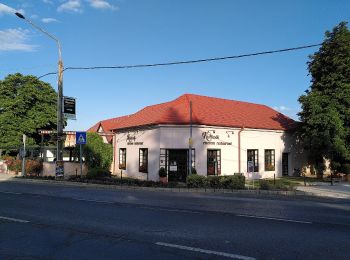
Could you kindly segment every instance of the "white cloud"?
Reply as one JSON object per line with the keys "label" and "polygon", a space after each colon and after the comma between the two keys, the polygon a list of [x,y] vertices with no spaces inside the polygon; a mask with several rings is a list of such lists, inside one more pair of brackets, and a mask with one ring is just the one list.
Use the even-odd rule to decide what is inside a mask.
{"label": "white cloud", "polygon": [[281,105],[282,106],[276,106],[272,108],[274,109],[281,112],[290,111],[294,110],[285,106]]}
{"label": "white cloud", "polygon": [[118,10],[118,7],[113,5],[108,2],[104,0],[88,0],[88,1],[90,4],[90,6],[96,9],[105,9],[114,10]]}
{"label": "white cloud", "polygon": [[53,5],[53,1],[51,0],[43,0],[41,1],[47,4]]}
{"label": "white cloud", "polygon": [[54,18],[43,18],[40,20],[44,23],[47,23],[58,22],[58,20]]}
{"label": "white cloud", "polygon": [[60,12],[72,12],[81,13],[82,11],[82,5],[80,0],[70,0],[60,5],[57,9]]}
{"label": "white cloud", "polygon": [[8,6],[1,3],[0,4],[0,15],[5,14],[14,14],[12,13],[16,12],[16,10]]}
{"label": "white cloud", "polygon": [[6,14],[14,15],[15,12],[21,12],[19,13],[23,14],[25,13],[23,9],[21,9],[17,10],[4,4],[0,3],[0,16]]}
{"label": "white cloud", "polygon": [[35,50],[37,46],[26,43],[28,39],[28,34],[29,30],[24,30],[20,28],[16,29],[12,29],[0,30],[0,51],[33,51]]}

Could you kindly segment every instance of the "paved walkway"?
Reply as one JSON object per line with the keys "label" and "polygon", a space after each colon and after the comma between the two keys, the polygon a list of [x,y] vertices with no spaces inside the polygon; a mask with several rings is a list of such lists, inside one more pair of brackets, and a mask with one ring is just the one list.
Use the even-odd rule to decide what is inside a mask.
{"label": "paved walkway", "polygon": [[350,183],[334,183],[333,187],[330,183],[319,182],[315,182],[312,186],[299,186],[298,185],[297,190],[302,191],[310,195],[325,197],[340,198],[350,199]]}
{"label": "paved walkway", "polygon": [[11,179],[15,176],[14,175],[8,174],[0,173],[0,181],[6,181]]}

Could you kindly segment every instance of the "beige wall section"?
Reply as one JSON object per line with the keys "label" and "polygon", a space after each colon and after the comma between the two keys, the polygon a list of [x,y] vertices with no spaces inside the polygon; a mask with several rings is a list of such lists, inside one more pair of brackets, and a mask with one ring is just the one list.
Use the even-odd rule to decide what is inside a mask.
{"label": "beige wall section", "polygon": [[[76,175],[76,168],[77,170],[78,177],[80,174],[80,164],[78,163],[68,162],[64,162],[64,177],[67,178],[70,176],[75,175]],[[55,176],[55,163],[45,162],[43,164],[42,176]],[[83,175],[86,175],[87,171],[87,167],[83,164]]]}
{"label": "beige wall section", "polygon": [[[130,131],[129,132],[117,133],[115,136],[115,155],[116,161],[114,175],[120,176],[122,172],[124,177],[130,177],[145,180],[147,179],[147,173],[143,173],[139,172],[139,148],[148,148],[148,179],[154,181],[158,180],[159,156],[159,127],[154,129],[150,129]],[[126,170],[119,169],[119,148],[126,148]],[[143,143],[141,144],[135,144],[131,145],[128,141],[128,134],[130,138],[131,137],[135,137],[134,143]]]}
{"label": "beige wall section", "polygon": [[[274,174],[278,177],[282,176],[282,153],[285,152],[289,153],[289,166],[288,173],[292,176],[294,168],[301,168],[303,163],[303,154],[299,154],[294,142],[293,137],[283,131],[279,131],[255,129],[244,129],[241,133],[241,171],[249,178],[272,178]],[[115,174],[120,175],[121,171],[119,168],[119,148],[127,148],[127,164],[126,171],[123,170],[123,176],[143,179],[147,179],[147,174],[138,172],[139,158],[139,148],[148,148],[149,155],[148,160],[149,180],[158,180],[159,158],[160,148],[169,149],[188,149],[188,142],[190,134],[189,126],[158,126],[158,127],[126,132],[120,132],[116,134],[115,150],[116,160],[116,169]],[[207,149],[221,149],[221,175],[231,175],[239,171],[238,156],[238,136],[239,128],[212,127],[206,126],[193,126],[193,148],[195,148],[195,161],[197,173],[203,175],[207,175]],[[247,149],[258,149],[259,153],[259,172],[254,174],[247,174]],[[275,149],[275,171],[265,171],[264,162],[264,155],[265,149]],[[205,133],[211,133],[215,138],[209,141],[204,138]],[[129,133],[129,137],[135,137],[132,142],[128,142],[127,137]]]}

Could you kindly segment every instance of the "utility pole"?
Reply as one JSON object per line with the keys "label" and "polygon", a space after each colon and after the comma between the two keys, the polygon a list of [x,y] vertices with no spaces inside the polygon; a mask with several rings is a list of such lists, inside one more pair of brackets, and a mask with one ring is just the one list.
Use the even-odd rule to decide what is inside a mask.
{"label": "utility pole", "polygon": [[[22,13],[16,12],[15,15],[29,23],[30,25],[44,34],[55,41],[57,45],[59,58],[58,63],[58,81],[57,112],[57,138],[56,165],[63,165],[63,131],[64,127],[63,110],[63,72],[64,70],[62,58],[61,44],[59,40],[54,36],[50,34],[40,27],[35,24],[30,20],[26,18]],[[62,172],[63,174],[63,166]]]}

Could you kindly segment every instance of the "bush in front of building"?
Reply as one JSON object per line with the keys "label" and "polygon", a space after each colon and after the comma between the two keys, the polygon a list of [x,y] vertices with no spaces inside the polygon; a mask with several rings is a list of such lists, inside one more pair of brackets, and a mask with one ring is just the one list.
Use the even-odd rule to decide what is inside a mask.
{"label": "bush in front of building", "polygon": [[220,188],[220,176],[208,176],[206,179],[206,187],[211,188]]}
{"label": "bush in front of building", "polygon": [[201,175],[193,174],[189,176],[187,176],[186,181],[187,187],[192,188],[204,188],[206,184],[206,177]]}
{"label": "bush in front of building", "polygon": [[88,179],[99,179],[109,177],[111,177],[111,175],[110,171],[103,168],[92,168],[90,169],[89,169],[87,174],[86,177]]}
{"label": "bush in front of building", "polygon": [[15,172],[15,174],[17,174],[21,171],[22,165],[22,161],[11,156],[3,156],[2,158],[7,166],[9,171]]}
{"label": "bush in front of building", "polygon": [[340,169],[341,173],[348,174],[349,176],[350,172],[350,164],[342,164]]}
{"label": "bush in front of building", "polygon": [[272,186],[268,180],[265,180],[263,179],[259,181],[260,189],[263,190],[271,190],[273,186]]}
{"label": "bush in front of building", "polygon": [[232,176],[221,176],[220,179],[220,187],[226,189],[244,189],[245,187],[245,176],[241,175],[234,175]]}
{"label": "bush in front of building", "polygon": [[245,178],[243,175],[239,175],[217,176],[210,176],[206,177],[201,175],[194,174],[189,176],[186,178],[187,187],[192,188],[204,188],[225,189],[244,189],[245,187]]}
{"label": "bush in front of building", "polygon": [[[104,169],[109,170],[113,159],[113,148],[111,144],[105,143],[104,143],[102,138],[99,134],[95,133],[87,133],[87,143],[83,148],[83,157],[85,158],[85,162],[87,163],[88,168]],[[79,155],[79,147],[76,147],[75,153]]]}
{"label": "bush in front of building", "polygon": [[25,167],[27,176],[28,175],[34,175],[38,176],[41,172],[43,168],[43,162],[40,160],[26,160],[26,165]]}

